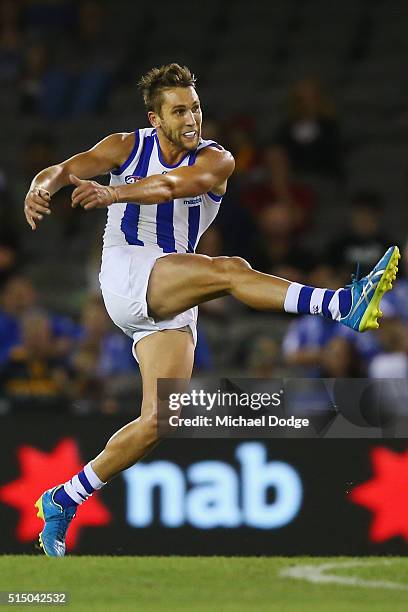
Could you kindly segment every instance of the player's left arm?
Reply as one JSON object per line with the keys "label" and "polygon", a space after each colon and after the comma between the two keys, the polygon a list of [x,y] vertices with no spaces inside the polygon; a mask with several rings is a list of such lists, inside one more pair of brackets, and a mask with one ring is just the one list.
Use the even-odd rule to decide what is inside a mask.
{"label": "player's left arm", "polygon": [[74,207],[79,205],[86,209],[105,207],[117,202],[133,202],[143,204],[157,204],[184,197],[194,197],[212,190],[219,196],[225,192],[228,179],[234,170],[235,164],[233,156],[227,150],[208,147],[199,152],[194,165],[181,167],[164,174],[153,175],[140,180],[136,183],[104,187],[94,181],[77,180],[77,186],[72,195],[72,203]]}

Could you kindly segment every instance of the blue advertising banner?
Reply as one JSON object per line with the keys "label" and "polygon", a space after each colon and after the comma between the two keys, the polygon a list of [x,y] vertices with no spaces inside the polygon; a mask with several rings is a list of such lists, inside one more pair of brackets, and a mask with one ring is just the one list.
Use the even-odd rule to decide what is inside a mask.
{"label": "blue advertising banner", "polygon": [[[408,453],[405,440],[277,439],[246,439],[227,439],[165,440],[141,462],[129,469],[81,506],[69,532],[68,552],[76,554],[303,555],[406,554],[408,539]],[[125,422],[117,417],[84,417],[29,415],[25,417],[3,417],[0,421],[2,437],[0,484],[0,518],[2,529],[0,552],[5,553],[29,553],[34,551],[36,539],[43,523],[36,517],[34,503],[43,490],[68,479],[101,450],[105,442]]]}

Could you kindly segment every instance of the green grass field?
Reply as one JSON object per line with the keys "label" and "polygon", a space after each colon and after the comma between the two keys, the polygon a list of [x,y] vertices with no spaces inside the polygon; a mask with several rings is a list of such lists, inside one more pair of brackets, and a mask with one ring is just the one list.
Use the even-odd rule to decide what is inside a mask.
{"label": "green grass field", "polygon": [[[388,611],[397,612],[408,611],[408,559],[399,557],[355,559],[340,557],[331,558],[177,557],[67,557],[63,559],[53,559],[37,556],[0,556],[0,591],[67,591],[70,596],[69,610],[114,610],[171,611],[185,610],[211,612],[220,608],[227,611],[318,612]],[[315,582],[280,576],[281,572],[295,566],[303,570],[306,565],[316,579],[317,569],[325,582]],[[339,578],[359,582],[353,585],[330,582]],[[64,606],[45,606],[35,605],[36,609],[64,608]],[[31,609],[33,605],[13,606],[13,609]],[[357,560],[361,565],[349,566]],[[321,564],[331,564],[322,570]]]}

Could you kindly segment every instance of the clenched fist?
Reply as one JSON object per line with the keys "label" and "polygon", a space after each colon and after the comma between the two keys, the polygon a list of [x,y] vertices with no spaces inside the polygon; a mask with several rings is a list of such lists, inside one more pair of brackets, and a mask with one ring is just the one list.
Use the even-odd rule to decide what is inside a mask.
{"label": "clenched fist", "polygon": [[52,213],[49,207],[51,200],[50,194],[46,189],[40,188],[29,189],[25,199],[24,210],[26,219],[32,230],[36,230],[36,224],[35,220],[42,220],[44,214],[48,215]]}
{"label": "clenched fist", "polygon": [[87,210],[95,208],[101,208],[106,207],[118,201],[114,187],[104,186],[94,181],[80,179],[74,175],[70,174],[70,182],[76,186],[71,196],[72,202],[72,207],[81,206]]}

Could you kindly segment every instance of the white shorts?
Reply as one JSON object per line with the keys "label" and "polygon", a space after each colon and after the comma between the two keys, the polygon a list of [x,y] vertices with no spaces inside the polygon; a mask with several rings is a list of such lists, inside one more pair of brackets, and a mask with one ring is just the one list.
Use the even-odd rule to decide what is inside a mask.
{"label": "white shorts", "polygon": [[[153,317],[149,316],[146,296],[150,274],[157,259],[167,255],[147,247],[130,246],[112,246],[104,248],[102,255],[102,262],[99,278],[105,306],[109,315],[113,321],[124,333],[133,338],[133,353],[136,359],[135,346],[139,340],[149,335],[162,330],[190,327],[194,342],[196,346],[197,336],[196,328],[198,308],[194,307],[168,320],[155,321]],[[167,297],[163,295],[163,301]]]}

